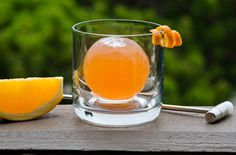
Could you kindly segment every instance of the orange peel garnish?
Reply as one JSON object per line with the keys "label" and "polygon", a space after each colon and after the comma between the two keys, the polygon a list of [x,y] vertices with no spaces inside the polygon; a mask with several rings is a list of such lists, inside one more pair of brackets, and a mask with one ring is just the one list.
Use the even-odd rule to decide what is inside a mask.
{"label": "orange peel garnish", "polygon": [[166,31],[165,29],[164,36],[164,40],[162,41],[165,41],[161,44],[163,45],[164,44],[164,47],[171,48],[173,48],[175,45],[175,37],[173,32],[172,31],[172,30],[167,29]]}
{"label": "orange peel garnish", "polygon": [[172,30],[173,33],[175,37],[175,46],[181,46],[182,44],[182,39],[180,34],[178,34],[180,33],[175,30]]}
{"label": "orange peel garnish", "polygon": [[159,34],[153,34],[152,37],[152,44],[157,45],[161,45],[162,43],[162,36],[159,32]]}
{"label": "orange peel garnish", "polygon": [[172,29],[168,26],[164,25],[162,26],[160,26],[155,29],[149,30],[153,33],[152,38],[152,43],[155,45],[159,45],[163,47],[170,48],[172,48],[176,46],[181,46],[182,44],[182,39],[180,33],[175,30],[170,30]]}

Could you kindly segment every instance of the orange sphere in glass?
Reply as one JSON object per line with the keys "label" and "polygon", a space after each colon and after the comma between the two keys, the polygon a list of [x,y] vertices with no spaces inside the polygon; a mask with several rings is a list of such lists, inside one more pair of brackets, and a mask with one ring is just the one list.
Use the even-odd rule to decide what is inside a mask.
{"label": "orange sphere in glass", "polygon": [[111,100],[123,100],[130,99],[139,93],[144,87],[147,80],[149,74],[150,66],[148,58],[146,54],[142,48],[134,41],[127,38],[111,37],[107,37],[99,40],[92,45],[87,52],[84,60],[83,67],[83,71],[85,80],[87,84],[94,94],[99,97]]}

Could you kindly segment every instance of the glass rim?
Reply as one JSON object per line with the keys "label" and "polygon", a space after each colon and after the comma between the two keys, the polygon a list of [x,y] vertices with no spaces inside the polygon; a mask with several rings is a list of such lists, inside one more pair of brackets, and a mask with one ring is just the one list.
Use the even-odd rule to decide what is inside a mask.
{"label": "glass rim", "polygon": [[[98,19],[94,20],[89,20],[80,22],[73,25],[72,28],[73,32],[77,32],[88,35],[92,35],[101,36],[110,37],[114,36],[121,37],[127,37],[144,36],[152,36],[152,32],[148,33],[132,34],[129,35],[125,34],[121,35],[123,34],[118,35],[120,34],[105,34],[90,32],[82,31],[77,29],[76,27],[79,25],[92,23],[96,22],[107,21],[129,22],[133,22],[145,24],[153,24],[151,25],[158,27],[156,26],[160,26],[160,24],[156,23],[143,20],[124,19]],[[155,28],[154,26],[153,30]]]}

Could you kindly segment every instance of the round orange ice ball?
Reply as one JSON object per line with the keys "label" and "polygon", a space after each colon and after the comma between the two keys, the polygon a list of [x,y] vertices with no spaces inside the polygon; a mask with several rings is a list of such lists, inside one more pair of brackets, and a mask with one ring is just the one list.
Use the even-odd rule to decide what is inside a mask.
{"label": "round orange ice ball", "polygon": [[94,43],[89,49],[85,57],[83,65],[83,69],[84,77],[85,81],[94,94],[100,97],[111,100],[123,100],[130,99],[139,93],[144,87],[147,80],[149,74],[150,66],[148,58],[146,54],[142,48],[134,41],[127,38],[107,37],[108,38],[103,38]]}

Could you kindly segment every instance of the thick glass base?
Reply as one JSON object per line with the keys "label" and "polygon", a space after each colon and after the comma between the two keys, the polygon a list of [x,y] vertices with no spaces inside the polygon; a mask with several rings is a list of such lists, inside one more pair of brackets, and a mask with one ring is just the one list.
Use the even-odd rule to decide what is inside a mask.
{"label": "thick glass base", "polygon": [[[131,110],[109,109],[95,108],[91,106],[86,105],[80,102],[79,106],[74,106],[74,108],[75,112],[80,119],[86,122],[94,125],[112,127],[127,127],[140,125],[145,124],[154,120],[158,117],[161,109],[161,105],[157,106],[152,107],[152,106],[147,107],[143,107],[139,106]],[[79,105],[77,104],[73,103],[75,104],[73,105]],[[137,101],[135,104],[137,105]]]}

